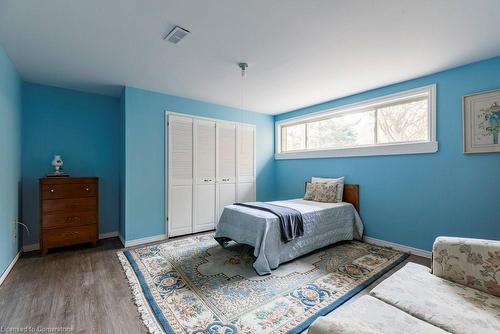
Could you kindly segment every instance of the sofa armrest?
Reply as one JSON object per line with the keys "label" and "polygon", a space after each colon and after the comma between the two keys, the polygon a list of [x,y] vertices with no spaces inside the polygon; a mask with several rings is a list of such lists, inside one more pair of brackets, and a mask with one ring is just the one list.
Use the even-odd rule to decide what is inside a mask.
{"label": "sofa armrest", "polygon": [[450,281],[483,291],[496,296],[500,296],[500,241],[449,237],[438,237],[435,241],[433,247],[432,273],[437,276]]}

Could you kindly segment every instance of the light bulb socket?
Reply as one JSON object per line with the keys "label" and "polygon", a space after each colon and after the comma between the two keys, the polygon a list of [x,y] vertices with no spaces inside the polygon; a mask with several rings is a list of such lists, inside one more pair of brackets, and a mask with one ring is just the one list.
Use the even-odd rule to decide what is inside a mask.
{"label": "light bulb socket", "polygon": [[248,64],[244,62],[240,62],[239,64],[238,62],[238,66],[241,70],[241,75],[244,76],[245,76],[246,70],[248,68]]}

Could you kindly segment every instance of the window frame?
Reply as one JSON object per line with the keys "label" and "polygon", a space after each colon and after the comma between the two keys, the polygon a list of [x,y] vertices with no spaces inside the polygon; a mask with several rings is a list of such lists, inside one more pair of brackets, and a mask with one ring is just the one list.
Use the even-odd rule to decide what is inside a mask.
{"label": "window frame", "polygon": [[[288,159],[321,158],[344,157],[389,155],[412,154],[434,153],[438,151],[438,143],[436,139],[436,84],[432,84],[426,86],[420,87],[359,102],[345,105],[300,116],[290,118],[275,122],[275,160]],[[355,146],[342,148],[316,149],[306,149],[281,152],[282,127],[300,124],[305,124],[306,137],[307,135],[307,122],[316,121],[330,117],[336,114],[361,112],[379,107],[391,105],[407,100],[413,97],[416,99],[418,95],[429,95],[428,122],[428,140],[424,141],[403,142],[383,144],[376,144],[361,146]]]}

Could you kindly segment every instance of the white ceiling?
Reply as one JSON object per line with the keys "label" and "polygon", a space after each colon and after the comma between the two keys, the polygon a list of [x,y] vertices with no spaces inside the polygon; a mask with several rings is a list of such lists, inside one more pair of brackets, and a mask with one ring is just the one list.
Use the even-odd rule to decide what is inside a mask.
{"label": "white ceiling", "polygon": [[[24,80],[39,83],[117,96],[121,86],[126,85],[272,114],[280,113],[494,56],[500,55],[500,0],[322,0],[219,0],[215,1],[173,0],[1,0],[0,5],[0,43],[14,62]],[[176,46],[161,39],[176,23],[193,32]],[[248,74],[243,84],[237,65],[239,61],[249,62]]]}

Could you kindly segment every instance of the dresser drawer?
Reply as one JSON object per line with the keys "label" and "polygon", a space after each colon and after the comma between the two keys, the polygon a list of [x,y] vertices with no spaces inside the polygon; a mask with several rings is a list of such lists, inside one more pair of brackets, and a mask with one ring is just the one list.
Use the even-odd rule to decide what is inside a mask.
{"label": "dresser drawer", "polygon": [[56,199],[42,200],[41,206],[43,214],[61,212],[71,212],[92,211],[96,211],[97,207],[97,197],[87,197],[85,198]]}
{"label": "dresser drawer", "polygon": [[42,217],[42,228],[64,227],[86,225],[97,224],[97,214],[94,212],[84,212],[76,213],[70,212],[72,213],[47,214]]}
{"label": "dresser drawer", "polygon": [[95,197],[97,194],[97,184],[93,183],[68,183],[66,184],[45,184],[41,186],[41,199],[47,199],[70,198],[91,197]]}
{"label": "dresser drawer", "polygon": [[95,247],[98,239],[98,213],[99,181],[98,177],[48,177],[39,179],[40,219],[40,248],[42,255],[47,254],[48,249],[58,247],[91,242]]}
{"label": "dresser drawer", "polygon": [[64,246],[88,242],[95,242],[97,239],[97,225],[87,225],[85,226],[76,226],[65,228],[43,229],[43,247],[48,248]]}

